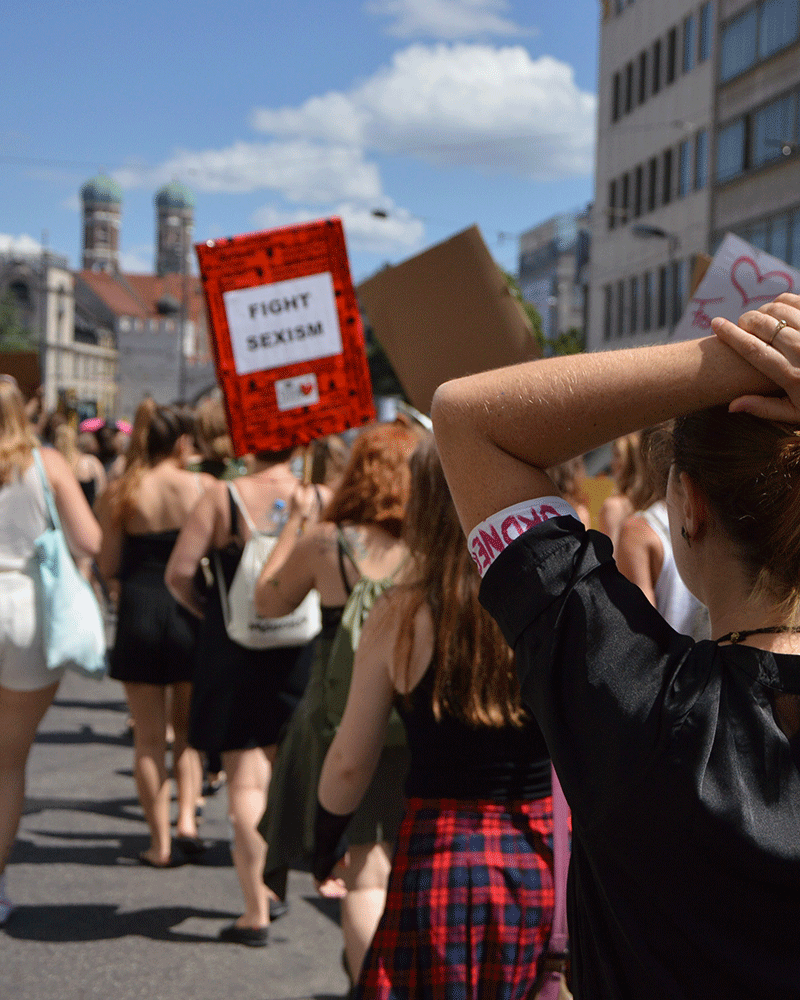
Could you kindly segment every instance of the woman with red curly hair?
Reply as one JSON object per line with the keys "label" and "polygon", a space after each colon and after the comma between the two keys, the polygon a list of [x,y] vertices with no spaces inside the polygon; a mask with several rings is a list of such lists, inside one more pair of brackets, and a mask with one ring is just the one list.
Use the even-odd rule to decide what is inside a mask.
{"label": "woman with red curly hair", "polygon": [[[401,533],[410,490],[409,458],[419,438],[415,432],[399,424],[382,424],[367,429],[356,439],[343,477],[320,522],[301,533],[315,502],[314,487],[300,487],[291,501],[288,521],[256,589],[256,608],[262,616],[275,617],[291,613],[313,587],[320,593],[323,619],[308,688],[293,716],[276,761],[267,812],[260,829],[268,844],[266,882],[282,895],[281,874],[304,852],[309,856],[313,841],[313,822],[319,773],[327,745],[312,719],[330,652],[349,595],[359,579],[383,580],[393,578],[408,557]],[[349,827],[350,861],[345,880],[347,894],[340,900],[347,972],[356,981],[367,948],[384,907],[392,847],[403,813],[402,786],[407,764],[406,747],[385,748],[372,783]]]}

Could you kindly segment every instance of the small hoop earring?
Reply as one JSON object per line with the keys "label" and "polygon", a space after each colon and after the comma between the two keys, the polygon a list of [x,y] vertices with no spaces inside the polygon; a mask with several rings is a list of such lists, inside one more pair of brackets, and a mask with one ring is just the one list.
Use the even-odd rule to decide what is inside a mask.
{"label": "small hoop earring", "polygon": [[691,548],[691,540],[688,534],[685,525],[681,529],[681,535],[684,540],[689,548]]}

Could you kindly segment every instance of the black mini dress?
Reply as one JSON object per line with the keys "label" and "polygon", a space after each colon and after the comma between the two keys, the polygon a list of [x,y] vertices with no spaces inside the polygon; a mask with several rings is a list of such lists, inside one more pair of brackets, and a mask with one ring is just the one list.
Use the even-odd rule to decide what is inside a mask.
{"label": "black mini dress", "polygon": [[194,651],[198,628],[197,619],[177,603],[167,589],[164,580],[166,565],[178,536],[177,529],[163,532],[125,536],[119,578],[121,587],[115,639],[110,658],[110,677],[120,681],[164,685],[189,681],[192,677]]}

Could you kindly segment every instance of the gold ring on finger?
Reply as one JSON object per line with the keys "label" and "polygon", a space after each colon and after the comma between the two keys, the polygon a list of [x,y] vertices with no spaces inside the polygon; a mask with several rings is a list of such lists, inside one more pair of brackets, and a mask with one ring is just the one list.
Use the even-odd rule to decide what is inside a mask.
{"label": "gold ring on finger", "polygon": [[776,327],[771,338],[768,342],[768,346],[772,346],[773,343],[780,332],[787,326],[787,322],[782,319],[777,321]]}

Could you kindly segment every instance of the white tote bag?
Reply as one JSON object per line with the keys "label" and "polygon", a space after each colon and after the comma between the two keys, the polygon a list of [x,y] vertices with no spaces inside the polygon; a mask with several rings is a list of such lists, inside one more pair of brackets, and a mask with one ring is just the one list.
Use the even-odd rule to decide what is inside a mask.
{"label": "white tote bag", "polygon": [[255,612],[254,599],[255,588],[263,567],[277,542],[277,536],[259,532],[242,501],[232,481],[228,485],[232,497],[250,532],[250,536],[245,545],[230,588],[227,592],[219,554],[215,552],[215,567],[226,630],[230,639],[243,647],[254,649],[264,649],[305,645],[319,633],[321,626],[321,616],[319,596],[316,590],[312,590],[295,610],[288,615],[273,619],[261,617]]}

